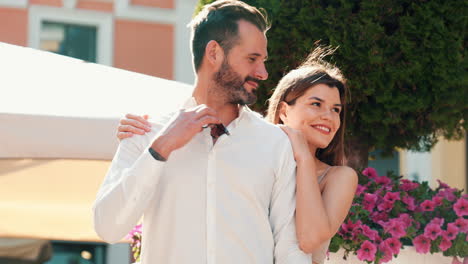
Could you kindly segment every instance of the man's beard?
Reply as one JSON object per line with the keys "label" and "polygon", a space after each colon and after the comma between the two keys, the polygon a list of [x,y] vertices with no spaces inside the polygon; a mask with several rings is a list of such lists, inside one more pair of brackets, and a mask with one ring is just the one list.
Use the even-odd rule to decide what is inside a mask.
{"label": "man's beard", "polygon": [[217,87],[220,91],[226,98],[227,103],[234,104],[245,105],[249,105],[255,103],[257,97],[253,92],[249,92],[242,86],[248,81],[253,81],[258,83],[260,80],[248,76],[244,79],[236,72],[232,68],[228,63],[227,59],[224,59],[220,69],[214,75],[214,81]]}

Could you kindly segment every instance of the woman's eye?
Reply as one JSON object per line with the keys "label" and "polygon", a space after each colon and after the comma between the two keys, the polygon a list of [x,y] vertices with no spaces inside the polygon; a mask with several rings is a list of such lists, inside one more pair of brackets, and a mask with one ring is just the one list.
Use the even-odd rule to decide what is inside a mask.
{"label": "woman's eye", "polygon": [[341,111],[341,109],[339,108],[333,108],[333,111],[337,112],[335,113],[340,113]]}
{"label": "woman's eye", "polygon": [[318,102],[314,102],[310,104],[313,106],[320,106],[320,103]]}

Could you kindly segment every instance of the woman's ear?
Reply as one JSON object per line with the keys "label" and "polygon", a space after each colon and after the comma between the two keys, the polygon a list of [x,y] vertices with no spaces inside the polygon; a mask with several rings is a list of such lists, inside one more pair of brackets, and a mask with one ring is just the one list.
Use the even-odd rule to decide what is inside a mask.
{"label": "woman's ear", "polygon": [[280,102],[278,106],[279,116],[280,122],[281,120],[284,125],[287,121],[289,106],[286,102],[282,101],[283,102]]}
{"label": "woman's ear", "polygon": [[217,68],[221,64],[224,59],[224,52],[222,48],[217,41],[213,40],[212,40],[207,43],[207,44],[205,48],[205,57],[208,63],[213,67]]}

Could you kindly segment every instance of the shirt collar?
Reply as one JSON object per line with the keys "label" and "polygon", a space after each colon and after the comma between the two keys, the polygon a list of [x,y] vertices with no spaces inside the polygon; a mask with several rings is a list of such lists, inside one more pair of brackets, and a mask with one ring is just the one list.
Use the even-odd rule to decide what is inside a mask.
{"label": "shirt collar", "polygon": [[[239,116],[230,123],[227,128],[230,130],[234,129],[241,121],[249,118],[255,115],[259,116],[261,115],[253,111],[247,106],[241,106],[239,110]],[[190,97],[183,103],[182,108],[191,108],[197,106],[198,104],[194,97]]]}

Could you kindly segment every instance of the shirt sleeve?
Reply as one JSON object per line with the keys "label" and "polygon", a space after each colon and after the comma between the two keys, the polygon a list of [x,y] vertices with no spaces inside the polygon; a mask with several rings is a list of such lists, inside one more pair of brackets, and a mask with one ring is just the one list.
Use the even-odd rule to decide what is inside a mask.
{"label": "shirt sleeve", "polygon": [[300,250],[296,236],[295,223],[295,193],[296,183],[295,179],[296,175],[296,164],[294,160],[292,149],[290,142],[286,139],[284,144],[279,150],[281,154],[272,196],[270,207],[270,223],[272,228],[275,244],[274,255],[276,264],[311,264],[311,255],[305,253]]}
{"label": "shirt sleeve", "polygon": [[104,240],[110,243],[117,242],[126,236],[137,223],[150,202],[153,193],[159,180],[163,173],[165,163],[157,160],[152,157],[148,150],[150,144],[147,139],[148,135],[142,136],[136,135],[132,137],[122,140],[113,159],[111,165],[99,190],[93,207],[94,219],[94,227],[97,234]]}

